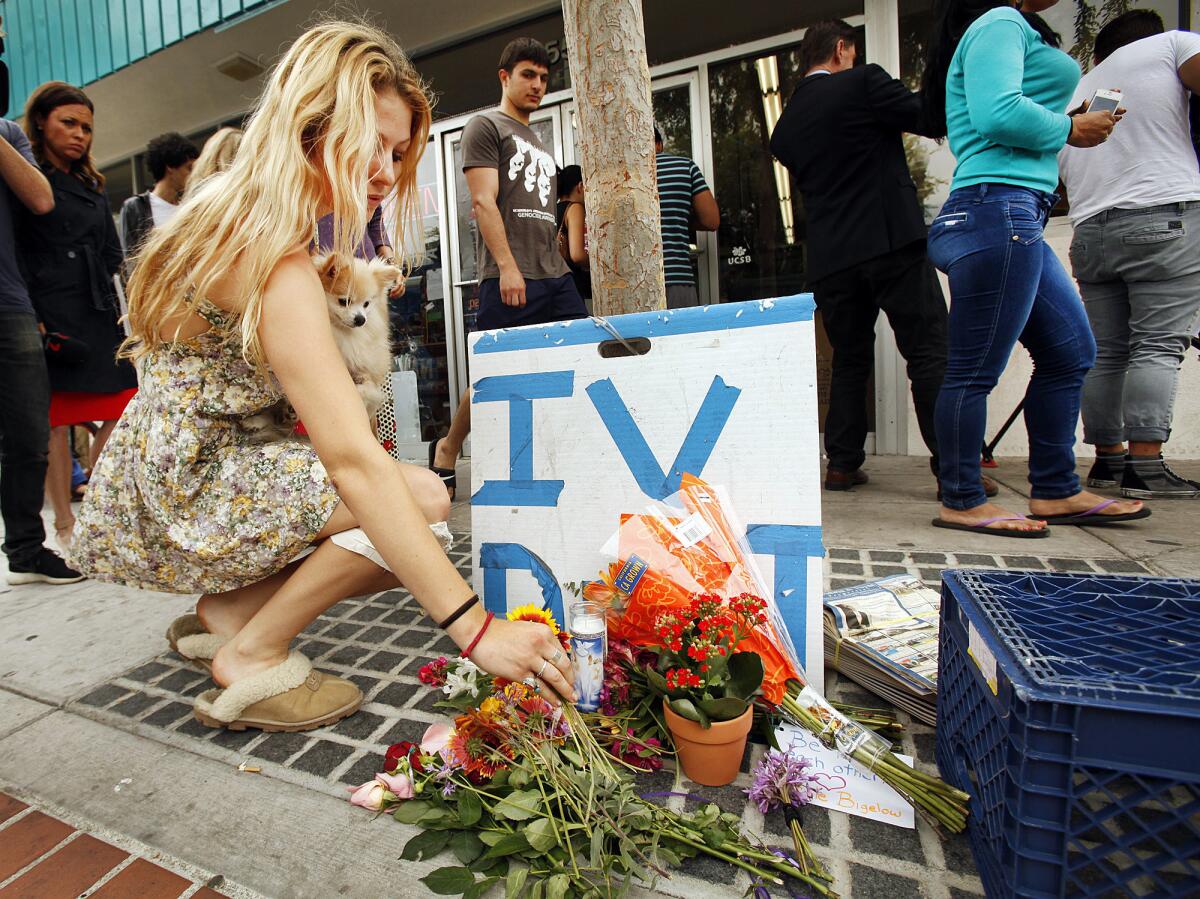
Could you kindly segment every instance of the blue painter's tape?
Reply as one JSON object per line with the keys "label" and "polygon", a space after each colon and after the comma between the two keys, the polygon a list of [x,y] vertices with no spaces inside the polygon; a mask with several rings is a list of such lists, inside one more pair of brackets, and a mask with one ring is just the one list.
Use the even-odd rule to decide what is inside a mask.
{"label": "blue painter's tape", "polygon": [[768,524],[752,524],[747,529],[747,538],[753,553],[775,556],[774,595],[801,665],[807,671],[806,650],[807,646],[808,560],[813,557],[823,557],[825,553],[822,541],[822,529],[818,526],[807,526]]}
{"label": "blue painter's tape", "polygon": [[716,376],[682,443],[669,472],[665,474],[611,379],[598,380],[587,387],[586,391],[631,473],[644,493],[657,500],[663,500],[679,491],[682,474],[687,473],[700,477],[730,416],[741,390],[726,384],[720,376]]}
{"label": "blue painter's tape", "polygon": [[[651,338],[737,329],[812,320],[815,307],[811,293],[786,297],[681,309],[629,314],[607,318],[608,323],[626,339],[641,337]],[[593,344],[613,339],[611,333],[591,319],[580,319],[574,321],[482,332],[474,340],[470,352],[478,354]]]}
{"label": "blue painter's tape", "polygon": [[472,403],[526,400],[567,397],[573,395],[573,384],[574,372],[569,370],[560,371],[493,376],[482,378],[472,385]]}
{"label": "blue painter's tape", "polygon": [[825,550],[823,543],[822,528],[818,526],[752,524],[747,529],[747,536],[755,552],[765,554],[812,557],[825,557]]}
{"label": "blue painter's tape", "polygon": [[533,400],[568,397],[573,394],[573,371],[553,372],[508,375],[483,378],[473,386],[472,403],[505,402],[509,403],[509,439],[510,467],[508,480],[487,480],[472,497],[473,504],[482,505],[554,507],[566,483],[560,480],[534,480],[533,475]]}
{"label": "blue painter's tape", "polygon": [[485,482],[472,497],[472,505],[490,506],[556,507],[560,495],[565,486],[565,480],[491,480]]}
{"label": "blue painter's tape", "polygon": [[483,543],[480,550],[480,567],[484,573],[484,607],[498,616],[504,616],[508,610],[507,585],[507,571],[512,570],[528,570],[540,586],[544,608],[548,609],[560,626],[565,623],[562,592],[553,572],[543,560],[523,545],[512,543]]}

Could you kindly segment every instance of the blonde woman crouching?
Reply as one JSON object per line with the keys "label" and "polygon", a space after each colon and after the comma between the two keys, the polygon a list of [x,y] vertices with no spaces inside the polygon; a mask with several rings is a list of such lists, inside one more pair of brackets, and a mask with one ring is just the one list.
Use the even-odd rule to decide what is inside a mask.
{"label": "blonde woman crouching", "polygon": [[[307,249],[315,220],[331,211],[339,224],[336,248],[349,256],[364,232],[368,181],[384,166],[394,173],[398,191],[398,227],[409,223],[419,159],[427,141],[431,107],[424,85],[399,47],[383,32],[358,24],[332,22],[310,29],[293,44],[270,78],[231,166],[200,183],[168,226],[153,231],[129,287],[130,355],[141,371],[141,390],[126,410],[95,470],[79,522],[74,560],[89,577],[171,593],[201,593],[196,615],[176,620],[167,637],[184,655],[210,662],[216,688],[196,699],[196,717],[209,726],[301,730],[333,722],[358,710],[363,694],[346,680],[316,671],[290,644],[318,615],[343,598],[405,585],[434,621],[485,670],[516,681],[533,677],[563,697],[573,697],[571,665],[545,625],[489,618],[428,527],[448,515],[447,493],[436,475],[423,468],[397,464],[378,443],[331,333],[325,298]],[[312,444],[293,439],[263,441],[245,420],[285,410],[288,403],[305,423]]]}

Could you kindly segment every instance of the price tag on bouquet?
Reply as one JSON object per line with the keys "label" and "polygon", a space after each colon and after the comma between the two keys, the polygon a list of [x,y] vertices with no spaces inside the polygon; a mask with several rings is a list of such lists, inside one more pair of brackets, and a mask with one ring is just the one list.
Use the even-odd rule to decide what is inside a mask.
{"label": "price tag on bouquet", "polygon": [[[600,551],[626,515],[637,515],[677,493],[685,472],[723,489],[744,528],[747,542],[774,598],[799,660],[817,686],[822,683],[822,563],[820,473],[813,302],[807,295],[482,332],[470,336],[472,391],[472,515],[475,588],[495,612],[540,599],[562,622],[566,585],[594,580],[609,561]],[[707,532],[701,517],[682,514],[671,527],[682,544],[704,540]]]}

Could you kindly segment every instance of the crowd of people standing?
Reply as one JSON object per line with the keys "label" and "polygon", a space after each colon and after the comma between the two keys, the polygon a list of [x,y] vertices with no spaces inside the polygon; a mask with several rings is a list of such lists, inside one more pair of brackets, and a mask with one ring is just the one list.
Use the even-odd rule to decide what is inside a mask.
{"label": "crowd of people standing", "polygon": [[[1052,525],[1104,525],[1147,518],[1143,499],[1197,497],[1200,486],[1175,474],[1163,459],[1179,368],[1200,314],[1200,295],[1194,284],[1200,256],[1188,250],[1199,172],[1188,125],[1188,103],[1200,62],[1200,37],[1165,30],[1156,13],[1133,10],[1110,23],[1097,35],[1095,69],[1081,85],[1079,67],[1040,15],[1057,0],[944,0],[936,6],[921,89],[917,95],[876,65],[856,66],[855,30],[840,20],[810,27],[800,50],[805,74],[772,136],[772,152],[793,172],[808,212],[812,289],[834,351],[831,404],[826,424],[827,490],[863,486],[864,403],[879,310],[886,311],[906,361],[921,434],[928,446],[942,506],[933,526],[1007,537],[1046,538]],[[990,501],[998,488],[980,472],[988,400],[1019,341],[1030,354],[1034,369],[1022,404],[1029,438],[1030,513],[1016,514]],[[950,194],[927,230],[901,142],[905,132],[947,140],[956,162]],[[1062,178],[1077,229],[1071,256],[1079,290],[1043,236]],[[1083,396],[1084,439],[1098,449],[1088,487],[1119,487],[1124,499],[1107,498],[1082,489],[1074,451]],[[1128,122],[1123,108],[1089,110],[1094,90],[1116,86],[1138,103]],[[948,314],[932,267],[945,273],[951,293]]]}
{"label": "crowd of people standing", "polygon": [[[394,257],[382,220],[383,199],[395,192],[398,235],[415,198],[417,163],[428,141],[432,104],[428,88],[393,39],[371,26],[332,21],[306,30],[277,65],[242,135],[223,134],[202,152],[174,134],[149,148],[154,189],[126,201],[118,236],[91,153],[94,109],[83,91],[54,81],[30,96],[23,134],[7,121],[0,136],[0,312],[4,389],[2,499],[11,582],[65,583],[87,576],[146,589],[200,594],[196,612],[171,624],[170,645],[210,671],[216,687],[197,698],[196,715],[205,725],[304,730],[356,712],[363,693],[350,681],[316,671],[290,644],[318,615],[343,598],[403,584],[467,656],[492,673],[572,699],[572,664],[546,626],[494,619],[455,569],[429,529],[447,516],[456,458],[471,424],[466,396],[448,436],[432,443],[427,467],[399,464],[381,447],[330,333],[325,295],[310,253],[329,249],[345,257]],[[934,525],[1010,537],[1045,537],[1051,524],[1101,524],[1147,517],[1140,497],[1196,494],[1200,488],[1173,475],[1158,454],[1167,437],[1181,337],[1196,325],[1195,253],[1180,253],[1200,184],[1195,168],[1165,196],[1148,172],[1126,196],[1096,187],[1089,155],[1129,129],[1129,155],[1167,140],[1124,123],[1122,111],[1090,111],[1078,98],[1080,73],[1038,13],[1055,1],[942,0],[919,97],[876,66],[858,66],[854,30],[839,20],[811,26],[804,41],[805,76],[772,136],[772,150],[795,176],[809,214],[813,289],[834,349],[834,402],[827,431],[829,490],[865,485],[862,410],[878,311],[887,312],[906,360],[943,507]],[[590,265],[581,175],[559,170],[529,124],[547,89],[547,48],[523,37],[505,47],[498,68],[500,104],[472,119],[463,133],[463,166],[476,219],[481,329],[583,318]],[[988,501],[996,489],[979,469],[987,398],[1019,340],[1035,359],[1024,411],[1030,436],[1030,515],[1014,515]],[[664,153],[656,133],[656,165],[663,216],[668,306],[699,303],[686,243],[691,228],[716,229],[721,213],[694,161]],[[1200,47],[1192,36],[1139,34],[1108,50],[1123,75],[1157,64],[1160,76],[1138,85],[1139,112],[1161,99],[1168,131],[1196,78]],[[958,162],[950,195],[927,234],[900,139],[905,131],[946,139]],[[54,431],[82,420],[99,422],[92,475],[76,527],[58,502],[70,476]],[[1064,179],[1081,184],[1076,270],[1087,306],[1043,238],[1059,177],[1061,151]],[[1121,487],[1130,500],[1107,499],[1083,490],[1075,473],[1074,436],[1083,394],[1093,391],[1084,408],[1087,437],[1102,451],[1088,483]],[[264,437],[247,422],[283,402],[305,422],[307,439]],[[45,547],[40,517],[43,481],[51,499],[75,569]],[[1095,252],[1105,230],[1122,234],[1123,254]],[[1100,336],[1106,365],[1085,391]],[[948,313],[933,266],[949,277]]]}

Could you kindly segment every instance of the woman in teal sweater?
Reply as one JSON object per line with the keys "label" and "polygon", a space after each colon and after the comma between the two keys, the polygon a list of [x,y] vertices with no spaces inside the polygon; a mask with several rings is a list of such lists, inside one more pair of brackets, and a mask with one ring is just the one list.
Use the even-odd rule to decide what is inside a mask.
{"label": "woman in teal sweater", "polygon": [[[1002,0],[940,0],[922,91],[929,120],[948,140],[957,162],[950,196],[929,230],[929,258],[949,277],[951,297],[947,369],[935,412],[944,503],[934,526],[1013,537],[1046,537],[1048,523],[1097,524],[1148,516],[1139,503],[1111,502],[1081,490],[1073,451],[1083,378],[1095,359],[1095,344],[1078,292],[1042,234],[1058,181],[1056,153],[1065,145],[1092,147],[1106,139],[1117,120],[1109,113],[1064,112],[1081,75],[1077,64],[1058,48],[1058,38],[1037,14],[1057,0],[1025,0],[1023,14]],[[1023,409],[1029,437],[1030,517],[1018,516],[987,500],[980,484],[980,449],[984,439],[987,400],[1019,339],[1035,362]]]}

